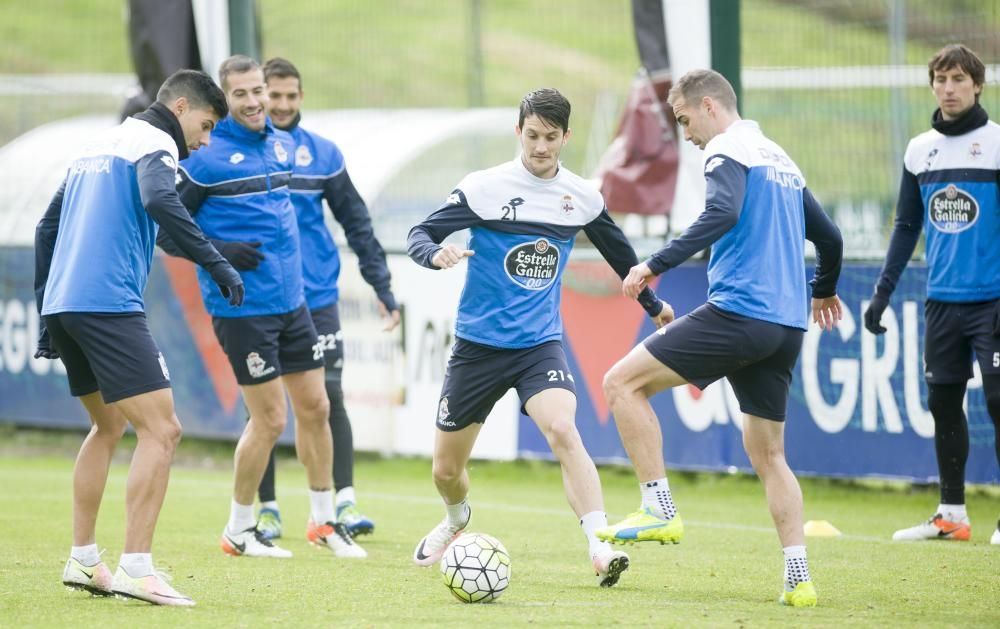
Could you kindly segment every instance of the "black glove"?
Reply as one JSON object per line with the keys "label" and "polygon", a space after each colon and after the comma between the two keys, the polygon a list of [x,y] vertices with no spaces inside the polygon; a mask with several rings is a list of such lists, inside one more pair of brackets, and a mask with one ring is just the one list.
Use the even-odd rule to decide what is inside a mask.
{"label": "black glove", "polygon": [[55,360],[61,357],[52,345],[50,336],[43,322],[40,325],[40,331],[34,355],[35,359],[42,358]]}
{"label": "black glove", "polygon": [[886,329],[880,322],[883,314],[889,303],[889,297],[877,292],[872,297],[868,307],[864,313],[864,324],[866,329],[873,334],[878,335],[885,333]]}
{"label": "black glove", "polygon": [[219,252],[233,267],[239,271],[251,271],[257,269],[260,263],[265,257],[263,253],[258,250],[261,245],[261,241],[252,241],[248,242],[236,241],[228,241],[212,240],[213,244]]}
{"label": "black glove", "polygon": [[217,283],[223,296],[229,301],[230,305],[237,307],[243,305],[245,294],[245,290],[243,282],[238,272],[229,263],[221,262],[216,264],[209,271],[213,280]]}

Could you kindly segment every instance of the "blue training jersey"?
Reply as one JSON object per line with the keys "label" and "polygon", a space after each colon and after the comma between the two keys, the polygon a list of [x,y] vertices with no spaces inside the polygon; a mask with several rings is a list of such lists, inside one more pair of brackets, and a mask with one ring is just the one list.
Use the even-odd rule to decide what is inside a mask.
{"label": "blue training jersey", "polygon": [[[291,178],[293,141],[287,133],[273,127],[269,118],[263,130],[256,131],[243,127],[230,116],[220,121],[212,133],[210,144],[181,162],[177,188],[182,200],[208,238],[225,241],[259,241],[264,258],[256,270],[239,272],[246,286],[246,300],[241,308],[233,309],[219,292],[209,273],[199,267],[198,277],[206,310],[214,317],[245,317],[281,314],[293,311],[305,303],[298,226],[288,186]],[[169,254],[174,249],[161,234],[161,245]]]}
{"label": "blue training jersey", "polygon": [[161,167],[177,171],[178,146],[168,133],[138,118],[129,118],[87,146],[69,167],[63,190],[61,216],[43,299],[41,315],[69,312],[95,312],[106,313],[139,312],[144,311],[143,294],[150,271],[158,227],[152,216],[143,208],[136,165],[144,159],[154,159],[162,163]]}
{"label": "blue training jersey", "polygon": [[399,308],[390,288],[391,277],[383,248],[375,236],[367,206],[354,186],[347,171],[343,154],[335,143],[299,126],[297,117],[295,123],[287,130],[294,142],[293,158],[294,164],[289,186],[299,228],[305,297],[310,311],[337,303],[339,298],[338,283],[341,266],[339,250],[324,220],[323,202],[325,198],[334,217],[343,229],[348,243],[357,256],[362,277],[373,287],[379,300],[391,311]]}
{"label": "blue training jersey", "polygon": [[975,302],[1000,298],[1000,204],[998,200],[998,177],[1000,173],[1000,125],[990,121],[963,135],[946,135],[932,129],[913,138],[907,148],[904,159],[904,171],[898,212],[905,213],[909,204],[923,216],[928,269],[927,298],[947,302]]}
{"label": "blue training jersey", "polygon": [[800,170],[779,146],[764,136],[756,122],[739,120],[708,142],[705,150],[706,208],[693,225],[649,259],[647,265],[654,274],[662,274],[711,244],[708,302],[724,310],[755,319],[803,329],[807,328],[808,297],[803,269],[804,239],[816,244],[817,267],[811,283],[813,298],[823,299],[835,295],[842,263],[843,241],[839,231],[807,188]]}
{"label": "blue training jersey", "polygon": [[[434,269],[431,260],[440,248],[439,244],[448,234],[468,227],[470,231],[467,247],[476,253],[467,259],[468,270],[459,305],[455,329],[456,337],[488,346],[509,349],[528,348],[563,337],[560,310],[562,273],[566,266],[576,233],[582,229],[621,278],[637,261],[634,251],[606,210],[602,196],[595,186],[561,166],[554,178],[540,179],[528,171],[520,159],[465,176],[443,206],[409,232],[408,254],[421,265]],[[639,300],[648,313],[659,313],[660,303],[647,288]]]}
{"label": "blue training jersey", "polygon": [[803,268],[805,229],[802,192],[806,184],[801,172],[781,147],[763,135],[756,122],[740,120],[711,140],[705,148],[705,171],[709,172],[731,160],[745,169],[745,189],[739,219],[735,226],[713,245],[708,269],[709,289],[708,302],[724,310],[752,318],[803,329],[807,328],[808,296]]}

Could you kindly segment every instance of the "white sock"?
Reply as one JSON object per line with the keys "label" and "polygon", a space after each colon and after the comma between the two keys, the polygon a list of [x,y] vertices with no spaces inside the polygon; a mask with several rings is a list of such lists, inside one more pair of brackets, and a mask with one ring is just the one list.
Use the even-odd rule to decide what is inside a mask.
{"label": "white sock", "polygon": [[119,565],[130,577],[137,578],[147,576],[154,573],[151,555],[151,553],[123,553],[120,557]]}
{"label": "white sock", "polygon": [[356,499],[354,487],[350,486],[337,491],[335,497],[335,504],[339,506],[344,503],[349,503],[356,504]]}
{"label": "white sock", "polygon": [[235,535],[247,529],[255,526],[256,521],[253,504],[247,505],[243,505],[237,502],[234,498],[231,503],[231,508],[230,517],[227,526],[228,532]]}
{"label": "white sock", "polygon": [[272,501],[265,501],[260,503],[261,509],[270,509],[274,511],[280,511],[278,503],[275,499]]}
{"label": "white sock", "polygon": [[937,513],[940,513],[947,521],[959,522],[968,518],[965,504],[956,505],[944,504],[943,503],[938,505]]}
{"label": "white sock", "polygon": [[96,543],[91,545],[81,546],[71,546],[71,557],[83,565],[88,567],[96,565],[100,560],[100,555]]}
{"label": "white sock", "polygon": [[309,489],[311,512],[311,517],[313,522],[318,525],[336,521],[333,503],[333,491],[330,489],[318,491]]}
{"label": "white sock", "polygon": [[608,525],[606,513],[602,511],[593,511],[583,515],[580,520],[580,524],[587,539],[589,547],[589,552],[591,559],[597,554],[610,548],[609,544],[597,538],[595,533],[597,529],[605,527]]}
{"label": "white sock", "polygon": [[785,569],[784,578],[786,591],[792,591],[798,583],[810,580],[805,545],[796,545],[783,548],[785,563]]}
{"label": "white sock", "polygon": [[674,504],[667,479],[665,477],[660,479],[640,483],[640,488],[642,496],[642,506],[649,509],[653,515],[662,519],[667,520],[671,519],[676,515],[677,510]]}
{"label": "white sock", "polygon": [[464,527],[468,522],[471,516],[471,512],[467,498],[454,505],[445,505],[449,525],[456,527]]}

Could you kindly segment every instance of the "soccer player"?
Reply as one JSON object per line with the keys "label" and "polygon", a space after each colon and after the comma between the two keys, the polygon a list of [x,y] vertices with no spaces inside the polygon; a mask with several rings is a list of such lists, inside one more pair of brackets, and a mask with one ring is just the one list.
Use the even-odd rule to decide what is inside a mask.
{"label": "soccer player", "polygon": [[[331,485],[332,443],[328,421],[329,405],[324,385],[323,349],[305,303],[298,228],[288,186],[291,175],[294,141],[286,132],[275,129],[265,113],[267,98],[262,70],[256,60],[237,54],[223,61],[218,74],[231,112],[214,130],[212,146],[180,164],[178,189],[182,200],[209,238],[218,243],[219,251],[239,268],[246,268],[248,257],[257,260],[257,268],[240,272],[252,294],[238,314],[223,306],[203,273],[199,273],[202,296],[218,339],[230,362],[251,416],[235,450],[234,487],[229,520],[222,533],[221,549],[230,556],[290,557],[292,553],[273,544],[257,527],[253,504],[270,452],[285,426],[287,415],[286,391],[291,400],[296,422],[296,450],[307,472],[311,509],[307,537],[313,543],[329,547],[337,557],[365,558],[366,552],[353,542],[343,523],[336,523]],[[168,238],[157,241],[170,254],[178,253]]]}
{"label": "soccer player", "polygon": [[641,508],[621,522],[598,532],[599,538],[618,543],[640,541],[679,542],[684,529],[669,488],[662,453],[662,433],[648,398],[662,390],[689,383],[701,389],[727,376],[743,411],[743,445],[762,483],[785,556],[785,586],[779,602],[796,606],[815,606],[817,594],[809,576],[803,528],[803,504],[800,488],[785,459],[783,435],[789,386],[807,324],[806,282],[803,270],[804,238],[816,244],[817,268],[812,284],[812,319],[825,329],[831,330],[841,315],[841,305],[835,293],[842,260],[842,237],[805,185],[802,173],[781,147],[763,135],[757,123],[740,119],[734,90],[723,76],[711,70],[696,70],[683,75],[667,96],[686,139],[705,151],[706,206],[698,221],[648,260],[633,267],[623,282],[623,293],[634,297],[652,277],[675,267],[710,245],[708,303],[652,334],[608,371],[603,388],[640,483]]}
{"label": "soccer player", "polygon": [[[182,69],[165,80],[153,105],[95,140],[76,158],[35,231],[36,299],[42,318],[37,357],[63,359],[72,395],[80,398],[93,425],[81,447],[74,467],[73,544],[63,575],[64,585],[99,595],[116,594],[163,605],[192,606],[195,601],[171,588],[154,569],[151,555],[152,537],[167,488],[171,460],[182,430],[174,408],[167,365],[149,331],[145,318],[143,295],[150,269],[158,226],[171,235],[177,246],[204,269],[207,283],[227,309],[241,305],[245,290],[240,276],[205,237],[183,207],[174,186],[178,160],[208,144],[211,130],[228,111],[224,95],[211,78],[200,72]],[[100,558],[95,538],[95,527],[113,453],[128,423],[132,423],[138,439],[127,483],[125,543],[114,577]]]}
{"label": "soccer player", "polygon": [[[390,288],[390,276],[382,246],[374,235],[367,207],[355,188],[347,171],[343,155],[335,143],[301,127],[301,105],[304,95],[299,70],[287,59],[273,58],[265,63],[263,70],[268,93],[267,112],[276,128],[289,132],[294,142],[292,175],[289,185],[299,227],[306,302],[324,350],[325,364],[325,387],[330,403],[329,425],[333,436],[333,470],[336,520],[343,523],[352,536],[368,534],[374,530],[374,522],[359,511],[353,484],[353,434],[345,406],[341,380],[344,354],[339,314],[337,283],[341,266],[338,248],[324,222],[323,201],[327,203],[334,217],[343,228],[349,244],[358,257],[362,275],[375,291],[387,331],[394,329],[400,321],[399,308]],[[281,537],[282,525],[275,490],[274,450],[258,490],[261,508],[257,528],[270,539]],[[260,260],[254,256],[248,265],[240,270],[253,270]]]}
{"label": "soccer player", "polygon": [[[599,191],[559,163],[560,151],[569,139],[570,102],[555,89],[541,89],[529,93],[521,100],[516,134],[523,152],[513,161],[465,176],[441,207],[409,232],[408,253],[415,262],[431,269],[448,269],[468,258],[468,273],[457,313],[456,342],[448,364],[437,413],[432,479],[445,503],[446,518],[420,541],[412,555],[417,565],[428,566],[438,562],[448,545],[466,528],[471,516],[467,465],[473,445],[493,405],[511,388],[516,388],[524,412],[535,421],[561,465],[566,496],[588,539],[589,555],[600,586],[612,587],[629,565],[628,556],[596,538],[594,530],[607,525],[599,476],[575,426],[576,397],[574,380],[561,343],[560,281],[576,235],[582,229],[621,278],[637,260],[633,249],[609,215]],[[672,311],[649,290],[634,295],[659,327],[672,318]],[[469,227],[471,232],[467,247],[440,244],[450,233]]]}
{"label": "soccer player", "polygon": [[[884,266],[864,318],[866,328],[875,335],[886,332],[880,322],[891,295],[914,250],[923,226],[926,232],[926,257],[928,268],[927,299],[925,305],[925,376],[928,388],[928,406],[935,424],[935,447],[940,480],[940,505],[926,522],[894,532],[893,540],[971,539],[971,524],[965,507],[965,468],[969,450],[968,426],[963,404],[967,382],[972,376],[972,351],[979,358],[987,409],[994,425],[996,454],[1000,464],[1000,201],[997,182],[1000,175],[1000,126],[990,120],[978,101],[985,82],[985,64],[966,46],[954,44],[943,47],[928,62],[929,83],[938,105],[931,122],[932,129],[912,138],[906,150],[894,225]],[[989,540],[1000,545],[1000,519]]]}

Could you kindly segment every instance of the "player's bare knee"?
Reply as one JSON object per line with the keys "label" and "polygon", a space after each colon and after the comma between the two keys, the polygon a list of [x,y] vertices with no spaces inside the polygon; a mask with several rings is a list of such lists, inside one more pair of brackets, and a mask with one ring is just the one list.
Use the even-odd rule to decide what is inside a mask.
{"label": "player's bare knee", "polygon": [[567,452],[573,449],[577,445],[581,443],[581,438],[574,422],[570,419],[560,418],[551,422],[544,432],[547,440],[554,453],[558,455],[561,452]]}
{"label": "player's bare knee", "polygon": [[446,460],[434,460],[432,467],[432,476],[436,486],[449,486],[458,481],[464,470],[464,466],[459,465],[456,461]]}
{"label": "player's bare knee", "polygon": [[266,439],[275,442],[283,432],[286,426],[287,420],[286,414],[282,413],[261,413],[263,414],[251,416],[251,421],[254,431]]}
{"label": "player's bare knee", "polygon": [[618,402],[623,395],[624,385],[624,381],[616,368],[612,367],[605,375],[602,383],[604,395],[608,404],[612,406]]}

